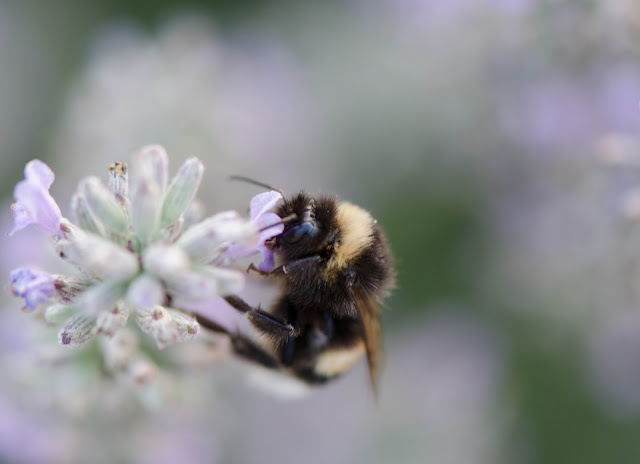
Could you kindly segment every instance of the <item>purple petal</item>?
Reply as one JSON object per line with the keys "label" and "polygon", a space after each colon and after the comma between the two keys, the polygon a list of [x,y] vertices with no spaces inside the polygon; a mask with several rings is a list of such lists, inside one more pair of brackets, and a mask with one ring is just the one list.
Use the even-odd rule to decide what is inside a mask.
{"label": "purple petal", "polygon": [[265,249],[264,244],[265,241],[281,233],[284,229],[284,225],[280,221],[280,217],[274,213],[265,213],[253,221],[259,230],[268,227],[268,228],[260,231],[258,238],[254,245],[250,245],[234,244],[230,246],[225,250],[224,255],[230,259],[238,259],[250,256],[261,250],[261,247]]}
{"label": "purple petal", "polygon": [[259,236],[259,244],[262,244],[266,240],[280,234],[284,231],[284,225],[281,221],[281,218],[277,214],[268,212],[262,214],[253,221],[256,226],[260,231]]}
{"label": "purple petal", "polygon": [[61,211],[48,190],[53,180],[53,172],[41,161],[36,160],[27,164],[25,171],[26,179],[15,185],[14,192],[14,197],[16,201],[12,206],[12,211],[15,221],[11,234],[31,224],[37,226],[54,236],[61,236],[60,225],[62,218]]}
{"label": "purple petal", "polygon": [[262,215],[273,209],[282,197],[281,193],[274,191],[269,191],[257,195],[252,198],[250,202],[250,215],[252,221],[258,218]]}
{"label": "purple petal", "polygon": [[[47,232],[51,235],[60,236],[60,225],[62,217],[59,207],[46,189],[42,189],[39,185],[30,183],[29,181],[21,181],[16,186],[14,190],[14,196],[16,199],[16,206],[13,207],[13,212],[17,209],[19,214],[13,232],[29,224],[34,224]],[[25,221],[27,215],[29,220]]]}
{"label": "purple petal", "polygon": [[263,256],[263,261],[259,266],[269,266],[270,262],[273,269],[273,260],[272,251],[267,249],[264,245],[265,241],[281,233],[284,229],[281,219],[277,214],[270,212],[282,197],[281,193],[274,191],[269,191],[253,197],[250,204],[250,212],[251,220],[260,231],[256,245],[252,246],[236,244],[232,245],[224,252],[224,256],[230,259],[240,259],[254,254],[259,250]]}
{"label": "purple petal", "polygon": [[251,247],[244,245],[236,244],[232,244],[223,252],[223,256],[231,260],[235,260],[250,256],[256,253],[257,251],[256,247]]}
{"label": "purple petal", "polygon": [[36,159],[27,163],[24,170],[25,177],[30,183],[38,185],[43,189],[48,191],[52,184],[55,177],[53,172],[48,165],[41,161]]}
{"label": "purple petal", "polygon": [[11,283],[9,290],[16,296],[24,298],[27,309],[33,310],[39,304],[45,302],[55,295],[55,279],[49,274],[35,269],[25,268],[18,268],[10,273]]}
{"label": "purple petal", "polygon": [[265,245],[265,241],[273,237],[282,233],[284,229],[284,224],[274,222],[280,220],[280,217],[273,213],[265,213],[256,221],[256,225],[261,229],[275,223],[275,225],[261,231],[259,235],[259,239],[257,249],[261,254],[263,258],[262,262],[257,266],[262,270],[267,272],[272,271],[275,265],[274,258],[274,251],[266,246]]}
{"label": "purple petal", "polygon": [[17,203],[13,203],[11,206],[11,212],[14,218],[14,224],[12,230],[8,233],[11,235],[20,230],[33,223],[34,221],[33,217],[29,213],[29,212],[24,205]]}
{"label": "purple petal", "polygon": [[213,295],[209,298],[204,300],[193,300],[184,298],[177,294],[172,300],[172,306],[179,309],[196,313],[208,318],[217,323],[232,333],[237,332],[236,328],[245,316],[229,306],[229,304],[221,297],[217,295]]}
{"label": "purple petal", "polygon": [[274,252],[270,249],[263,245],[257,246],[263,258],[262,262],[258,266],[261,271],[269,272],[273,270],[275,266]]}

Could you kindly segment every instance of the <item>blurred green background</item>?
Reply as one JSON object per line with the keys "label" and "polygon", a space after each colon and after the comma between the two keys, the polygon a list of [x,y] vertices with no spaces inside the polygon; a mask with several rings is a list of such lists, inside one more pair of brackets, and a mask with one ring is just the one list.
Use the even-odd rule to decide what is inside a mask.
{"label": "blurred green background", "polygon": [[[4,462],[339,462],[477,463],[630,463],[640,461],[640,310],[637,290],[639,145],[636,139],[640,121],[640,6],[633,0],[451,0],[249,1],[91,1],[0,2],[0,173],[7,231],[12,190],[27,160],[41,158],[57,173],[52,191],[65,213],[76,182],[150,142],[167,146],[174,171],[185,156],[198,156],[208,167],[200,196],[210,211],[245,208],[255,189],[225,180],[234,173],[256,178],[294,192],[301,189],[334,193],[371,211],[388,235],[396,260],[399,283],[384,312],[386,367],[377,408],[368,392],[363,366],[331,386],[296,402],[282,402],[248,386],[241,371],[207,367],[195,381],[179,374],[171,407],[128,409],[102,395],[122,388],[108,378],[92,385],[84,374],[61,372],[61,381],[39,374],[30,355],[34,339],[15,335],[33,324],[14,300],[4,297],[2,339],[4,376],[0,392],[0,459]],[[2,240],[4,272],[44,253],[5,236]],[[36,336],[38,353],[55,343],[55,331]]]}

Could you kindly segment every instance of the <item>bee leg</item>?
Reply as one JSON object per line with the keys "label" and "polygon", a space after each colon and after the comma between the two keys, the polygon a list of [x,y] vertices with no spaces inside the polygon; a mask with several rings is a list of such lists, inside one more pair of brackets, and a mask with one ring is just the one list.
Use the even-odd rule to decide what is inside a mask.
{"label": "bee leg", "polygon": [[234,353],[244,359],[268,368],[277,369],[280,367],[279,363],[269,354],[260,347],[255,344],[248,338],[242,335],[231,333],[225,328],[210,319],[198,314],[194,314],[200,326],[217,333],[221,333],[229,336]]}
{"label": "bee leg", "polygon": [[321,257],[318,255],[313,255],[308,257],[302,258],[292,261],[285,265],[281,266],[282,272],[283,274],[287,274],[296,269],[305,266],[309,264],[315,263],[321,260]]}
{"label": "bee leg", "polygon": [[206,317],[199,314],[194,313],[192,314],[196,319],[200,326],[214,332],[224,334],[233,337],[233,334],[226,329],[226,328],[212,320]]}
{"label": "bee leg", "polygon": [[231,339],[233,349],[235,354],[246,360],[271,369],[279,369],[281,366],[272,356],[250,340],[250,339],[243,336],[233,336]]}
{"label": "bee leg", "polygon": [[254,309],[251,305],[247,304],[243,299],[235,295],[230,295],[223,298],[230,304],[230,305],[240,312],[247,313]]}
{"label": "bee leg", "polygon": [[251,271],[253,271],[263,276],[268,276],[274,271],[268,272],[264,271],[258,268],[254,263],[250,263],[249,267],[248,267],[246,272],[248,273]]}
{"label": "bee leg", "polygon": [[249,320],[253,326],[265,334],[274,338],[280,341],[284,341],[289,337],[294,335],[295,329],[292,325],[277,320],[267,313],[258,309],[254,309],[247,314]]}
{"label": "bee leg", "polygon": [[285,321],[279,320],[268,313],[258,308],[254,308],[248,304],[238,296],[233,295],[224,297],[227,302],[237,310],[241,312],[246,313],[249,320],[254,327],[265,334],[280,340],[284,340],[288,337],[294,335],[295,330],[293,326]]}

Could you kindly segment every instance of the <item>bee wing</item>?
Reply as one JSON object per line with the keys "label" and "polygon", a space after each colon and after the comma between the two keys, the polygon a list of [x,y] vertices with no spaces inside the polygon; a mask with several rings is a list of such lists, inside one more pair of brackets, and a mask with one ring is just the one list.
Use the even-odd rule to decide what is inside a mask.
{"label": "bee wing", "polygon": [[359,316],[363,333],[371,385],[375,395],[377,396],[378,383],[382,358],[382,339],[380,317],[380,306],[376,300],[360,295],[357,299],[359,310]]}

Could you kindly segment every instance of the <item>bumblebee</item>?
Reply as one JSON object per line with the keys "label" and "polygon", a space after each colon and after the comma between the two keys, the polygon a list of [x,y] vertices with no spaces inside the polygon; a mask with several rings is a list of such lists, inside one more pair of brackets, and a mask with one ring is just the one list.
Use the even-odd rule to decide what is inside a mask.
{"label": "bumblebee", "polygon": [[240,334],[231,334],[213,321],[197,316],[201,325],[215,331],[228,333],[235,353],[246,360],[293,376],[311,385],[323,384],[345,373],[366,355],[372,388],[376,393],[381,359],[381,339],[380,304],[391,288],[394,278],[391,255],[384,233],[368,212],[354,205],[331,196],[312,196],[303,191],[289,198],[284,197],[274,210],[285,224],[283,232],[264,243],[274,251],[276,266],[271,272],[264,272],[252,265],[248,268],[278,281],[282,291],[274,304],[267,310],[251,306],[238,296],[232,295],[224,298],[236,310],[246,313],[251,324],[262,337],[260,341]]}

